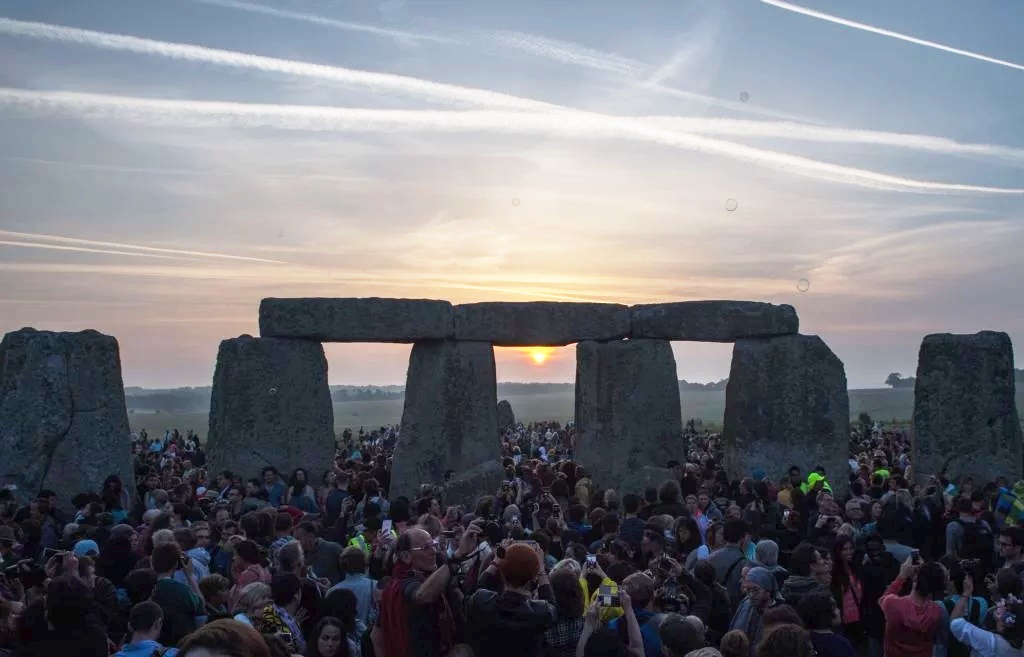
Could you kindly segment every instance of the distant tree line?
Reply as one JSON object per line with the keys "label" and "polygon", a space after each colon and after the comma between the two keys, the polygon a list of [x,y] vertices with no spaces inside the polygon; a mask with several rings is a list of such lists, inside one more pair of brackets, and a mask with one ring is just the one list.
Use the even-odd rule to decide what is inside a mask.
{"label": "distant tree line", "polygon": [[[902,378],[901,373],[895,372],[889,374],[884,383],[894,389],[903,388],[913,388],[916,381],[915,377]],[[1024,369],[1014,368],[1014,379],[1016,384],[1024,384]]]}

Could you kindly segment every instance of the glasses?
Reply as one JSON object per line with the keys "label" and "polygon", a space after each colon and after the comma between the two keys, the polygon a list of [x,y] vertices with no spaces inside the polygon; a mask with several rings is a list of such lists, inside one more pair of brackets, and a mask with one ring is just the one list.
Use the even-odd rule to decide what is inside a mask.
{"label": "glasses", "polygon": [[432,541],[432,542],[418,547],[410,548],[411,552],[423,551],[427,550],[436,551],[440,546],[440,542],[436,540]]}
{"label": "glasses", "polygon": [[1009,541],[999,541],[999,546],[1002,548],[1010,548],[1014,547],[1014,543]]}

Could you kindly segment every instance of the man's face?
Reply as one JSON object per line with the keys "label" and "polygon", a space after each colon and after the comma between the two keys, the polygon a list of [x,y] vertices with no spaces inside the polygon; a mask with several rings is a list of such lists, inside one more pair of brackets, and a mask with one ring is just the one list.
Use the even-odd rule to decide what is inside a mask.
{"label": "man's face", "polygon": [[224,488],[230,483],[224,475],[218,474],[216,478],[216,482],[219,488]]}
{"label": "man's face", "polygon": [[1007,559],[1016,559],[1021,557],[1021,546],[1016,546],[1008,535],[1003,535],[999,537],[999,545],[1000,555]]}
{"label": "man's face", "polygon": [[159,487],[160,481],[158,475],[153,474],[146,477],[146,486],[148,490],[153,490]]}
{"label": "man's face", "polygon": [[313,534],[301,529],[297,529],[294,533],[295,538],[299,541],[305,553],[311,553],[315,551],[316,543],[316,536]]}
{"label": "man's face", "polygon": [[215,522],[220,523],[224,522],[230,518],[230,510],[223,508],[221,508],[216,511],[215,516]]}
{"label": "man's face", "polygon": [[703,493],[698,496],[698,503],[701,509],[705,509],[708,505],[710,501],[710,497],[706,494]]}
{"label": "man's face", "polygon": [[242,500],[242,496],[241,492],[237,489],[231,489],[228,494],[228,498],[230,503],[234,504],[239,502]]}
{"label": "man's face", "polygon": [[195,533],[196,546],[205,549],[209,549],[210,539],[210,529],[200,529]]}
{"label": "man's face", "polygon": [[259,491],[259,486],[253,482],[248,482],[246,486],[246,494],[249,496],[254,496],[258,495]]}
{"label": "man's face", "polygon": [[770,600],[770,593],[763,588],[747,580],[744,580],[742,587],[747,596],[749,597],[753,606],[758,608],[762,608],[766,606]]}
{"label": "man's face", "polygon": [[422,572],[432,572],[437,569],[436,558],[436,548],[433,539],[428,532],[420,529],[408,530],[414,533],[410,537],[409,562],[413,569]]}
{"label": "man's face", "polygon": [[263,478],[264,482],[268,485],[272,485],[274,482],[276,477],[273,471],[268,470],[263,473]]}

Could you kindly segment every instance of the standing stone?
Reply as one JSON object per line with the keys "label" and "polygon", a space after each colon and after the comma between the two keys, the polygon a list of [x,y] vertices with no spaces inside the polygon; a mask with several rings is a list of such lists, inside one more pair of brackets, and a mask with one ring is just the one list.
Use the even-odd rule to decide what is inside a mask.
{"label": "standing stone", "polygon": [[115,338],[90,330],[75,333],[42,331],[26,328],[6,335],[0,345],[0,485],[15,484],[19,498],[23,500],[44,488],[58,491],[59,504],[70,509],[70,498],[80,492],[99,492],[108,475],[118,475],[128,491],[134,490],[130,434],[122,379],[118,344]]}
{"label": "standing stone", "polygon": [[683,461],[687,450],[682,434],[681,408],[675,360],[669,342],[661,340],[635,340],[610,342],[578,342],[576,353],[577,359],[575,417],[577,432],[575,460],[583,465],[598,486],[626,491],[633,490],[632,479],[646,466],[663,467],[672,459]]}
{"label": "standing stone", "polygon": [[[446,472],[451,472],[454,478],[447,486],[458,499],[452,499],[451,503],[472,502],[471,496],[495,493],[501,479],[497,410],[497,389],[493,346],[483,342],[431,341],[414,344],[410,357],[400,435],[395,450],[389,496],[393,498],[403,495],[415,500],[420,484],[444,485]],[[473,479],[473,486],[458,486],[459,480],[468,477]]]}
{"label": "standing stone", "polygon": [[1024,453],[1021,428],[1015,401],[1014,361],[1012,344],[1008,335],[1002,332],[985,331],[974,334],[930,334],[921,343],[915,386],[912,457],[914,475],[921,480],[940,471],[950,456],[947,473],[951,477],[968,475],[973,477],[977,486],[1003,475],[1012,483],[1024,478]]}
{"label": "standing stone", "polygon": [[775,482],[786,473],[791,465],[798,465],[805,475],[818,466],[824,467],[832,490],[838,493],[848,489],[849,405],[844,365],[818,336],[788,335],[779,337],[741,340],[735,343],[727,388],[723,435],[726,470],[732,478],[749,477],[755,469],[762,469]]}
{"label": "standing stone", "polygon": [[500,431],[504,431],[515,426],[516,421],[513,409],[510,403],[506,400],[502,400],[498,403],[497,410],[498,426]]}
{"label": "standing stone", "polygon": [[331,467],[335,453],[332,401],[327,379],[327,363],[321,344],[308,340],[242,337],[222,341],[218,353],[211,397],[210,423],[207,449],[210,475],[227,468],[242,478],[258,477],[263,466],[274,465],[287,478],[294,468],[305,468],[310,481],[318,480],[320,473]]}

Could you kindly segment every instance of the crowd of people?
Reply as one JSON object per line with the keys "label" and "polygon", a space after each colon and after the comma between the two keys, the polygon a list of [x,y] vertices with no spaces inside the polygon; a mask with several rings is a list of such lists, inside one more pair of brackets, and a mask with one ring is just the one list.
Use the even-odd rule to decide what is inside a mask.
{"label": "crowd of people", "polygon": [[689,452],[666,464],[674,475],[655,489],[628,491],[597,485],[573,459],[574,426],[548,422],[507,428],[501,436],[505,477],[499,488],[465,506],[447,503],[439,486],[423,485],[414,498],[390,495],[390,459],[401,428],[342,433],[335,461],[283,474],[270,465],[258,473],[207,472],[203,446],[196,434],[134,435],[135,482],[109,477],[98,491],[41,491],[26,504],[5,488],[0,495],[0,655],[19,657],[596,657],[604,655],[646,657],[1024,657],[1024,526],[1024,482],[952,480],[943,473],[913,473],[905,431],[864,426],[851,435],[848,473],[790,467],[787,476],[773,481],[760,469],[732,479],[722,468],[721,437],[688,423]]}

